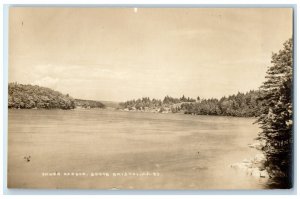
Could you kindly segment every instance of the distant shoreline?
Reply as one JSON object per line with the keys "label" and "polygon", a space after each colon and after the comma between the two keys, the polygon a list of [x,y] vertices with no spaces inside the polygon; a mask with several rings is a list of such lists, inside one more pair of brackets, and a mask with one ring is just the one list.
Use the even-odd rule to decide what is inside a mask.
{"label": "distant shoreline", "polygon": [[175,98],[167,95],[163,100],[146,97],[139,99],[135,99],[123,102],[102,101],[78,99],[70,97],[69,94],[64,94],[46,87],[42,87],[35,85],[25,84],[21,84],[14,82],[16,83],[9,83],[8,88],[8,92],[9,96],[8,101],[8,108],[15,109],[41,109],[45,110],[56,109],[70,110],[77,109],[88,109],[99,108],[116,109],[129,112],[147,112],[167,114],[172,113],[177,113],[195,115],[225,116],[238,117],[254,117],[259,115],[260,105],[257,101],[259,95],[259,91],[251,91],[244,93],[240,93],[219,99],[201,99],[199,96],[195,99],[189,97],[183,96],[179,98]]}
{"label": "distant shoreline", "polygon": [[124,112],[137,113],[149,113],[167,115],[173,115],[171,114],[178,115],[182,115],[199,116],[203,116],[220,117],[239,118],[243,118],[256,119],[256,117],[241,117],[235,116],[217,115],[209,115],[201,114],[203,115],[191,114],[187,114],[183,112],[179,112],[173,113],[172,112],[164,113],[149,111],[133,110],[127,111],[123,109],[110,107],[107,107],[103,108],[83,108],[65,109],[55,108],[51,109],[41,108],[21,109],[15,108],[8,108],[8,110],[41,110],[50,111],[54,110],[73,111],[78,111],[83,110],[87,111],[92,110],[107,110]]}

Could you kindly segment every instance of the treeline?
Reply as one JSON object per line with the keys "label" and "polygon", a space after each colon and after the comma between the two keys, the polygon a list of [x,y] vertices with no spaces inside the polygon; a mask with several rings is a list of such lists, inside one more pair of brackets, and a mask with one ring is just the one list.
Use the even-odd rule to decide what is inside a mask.
{"label": "treeline", "polygon": [[93,100],[74,99],[67,94],[65,95],[59,92],[46,87],[42,87],[35,85],[26,85],[15,83],[8,83],[8,108],[25,109],[32,109],[36,108],[49,109],[73,109],[77,107],[84,108],[105,108],[105,106],[102,102]]}
{"label": "treeline", "polygon": [[8,88],[8,108],[33,109],[31,108],[57,109],[55,108],[62,109],[75,109],[75,100],[67,94],[67,96],[57,91],[52,90],[52,89],[35,85],[26,85],[15,83],[9,83]]}
{"label": "treeline", "polygon": [[9,83],[8,88],[8,108],[29,109],[37,108],[50,109],[73,109],[77,107],[86,108],[105,108],[105,105],[99,101],[90,100],[74,99],[67,94],[65,95],[57,91],[52,90],[52,89],[35,85],[26,85],[15,83]]}
{"label": "treeline", "polygon": [[178,112],[182,112],[186,114],[207,115],[237,116],[238,117],[247,117],[258,116],[261,104],[258,100],[259,96],[259,91],[250,91],[246,93],[240,93],[219,99],[201,99],[198,97],[195,99],[188,97],[187,99],[184,95],[180,98],[174,98],[167,95],[163,100],[157,99],[151,99],[147,97],[135,100],[130,100],[119,104],[123,109],[134,110],[139,110],[158,109],[163,111],[168,110],[174,113]]}
{"label": "treeline", "polygon": [[204,99],[198,102],[194,103],[185,103],[181,104],[180,110],[184,110],[184,113],[188,114],[205,115],[213,115],[230,116],[245,117],[249,117],[258,116],[260,111],[261,102],[258,101],[259,95],[259,91],[251,91],[246,93],[239,93],[235,95],[231,95],[228,97],[222,97],[220,100],[212,98],[213,99]]}
{"label": "treeline", "polygon": [[[175,98],[168,96],[166,96],[163,100],[163,104],[173,104],[185,102],[196,102],[196,100],[192,98],[188,97],[186,98],[184,95],[180,98]],[[201,98],[197,97],[198,100],[201,100],[199,99]]]}
{"label": "treeline", "polygon": [[76,107],[87,108],[105,108],[105,105],[99,101],[90,100],[76,99],[75,98],[75,103]]}
{"label": "treeline", "polygon": [[166,96],[163,100],[157,99],[151,99],[148,97],[144,97],[140,99],[140,98],[135,100],[135,99],[119,103],[119,105],[120,107],[125,109],[126,108],[130,110],[134,109],[139,110],[151,109],[156,108],[162,108],[166,106],[180,103],[187,102],[196,102],[196,100],[188,97],[187,99],[184,95],[180,98],[175,98],[168,96]]}
{"label": "treeline", "polygon": [[149,97],[143,97],[143,98],[135,100],[136,99],[125,101],[127,102],[122,102],[118,105],[122,108],[131,110],[135,109],[140,110],[144,110],[146,108],[150,108],[150,109],[154,108],[158,108],[162,106],[163,102],[159,99],[154,99],[153,97],[152,101]]}

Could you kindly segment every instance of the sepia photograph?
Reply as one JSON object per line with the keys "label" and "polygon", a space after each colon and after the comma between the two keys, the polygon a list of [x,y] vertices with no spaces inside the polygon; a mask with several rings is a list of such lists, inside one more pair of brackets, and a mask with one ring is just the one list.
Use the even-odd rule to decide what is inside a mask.
{"label": "sepia photograph", "polygon": [[11,6],[8,10],[8,77],[7,184],[8,189],[70,189],[99,190],[249,190],[290,189],[294,187],[294,139],[293,128],[294,48],[293,7],[214,7],[111,7],[34,7]]}

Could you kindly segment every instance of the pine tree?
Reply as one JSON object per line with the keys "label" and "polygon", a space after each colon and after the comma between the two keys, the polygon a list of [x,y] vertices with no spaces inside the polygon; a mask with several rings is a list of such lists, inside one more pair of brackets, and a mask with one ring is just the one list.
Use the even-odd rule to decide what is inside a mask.
{"label": "pine tree", "polygon": [[292,130],[292,119],[293,115],[292,108],[292,95],[293,53],[293,43],[292,39],[290,39],[284,43],[284,48],[277,53],[273,53],[271,64],[267,71],[266,80],[260,88],[261,90],[260,95],[261,93],[260,99],[262,103],[262,112],[258,119],[258,123],[260,124],[261,131],[258,138],[266,143],[262,150],[265,155],[267,160],[265,166],[271,177],[287,182],[284,186],[291,187],[292,161],[292,145],[293,141]]}

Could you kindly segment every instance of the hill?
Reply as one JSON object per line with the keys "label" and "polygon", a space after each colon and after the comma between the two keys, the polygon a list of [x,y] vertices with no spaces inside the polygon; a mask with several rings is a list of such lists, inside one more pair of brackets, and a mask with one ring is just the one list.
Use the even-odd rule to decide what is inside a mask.
{"label": "hill", "polygon": [[42,87],[35,85],[26,85],[15,83],[9,83],[8,88],[8,108],[33,109],[31,108],[57,109],[55,108],[64,109],[75,109],[75,100],[67,94],[65,95],[59,92],[46,87]]}
{"label": "hill", "polygon": [[78,108],[105,108],[105,106],[102,102],[98,101],[91,100],[75,99],[75,106]]}

